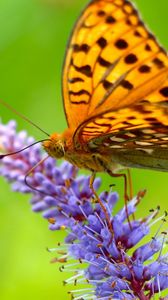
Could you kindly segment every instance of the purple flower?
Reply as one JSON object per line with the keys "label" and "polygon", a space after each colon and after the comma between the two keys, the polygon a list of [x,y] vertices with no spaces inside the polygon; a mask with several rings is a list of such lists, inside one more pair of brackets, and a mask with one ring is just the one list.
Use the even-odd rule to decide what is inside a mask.
{"label": "purple flower", "polygon": [[[11,156],[7,156],[1,160],[0,169],[0,175],[6,178],[12,185],[13,190],[22,193],[32,193],[31,203],[33,211],[38,212],[43,212],[43,217],[47,219],[52,219],[52,223],[49,228],[53,230],[59,229],[63,226],[68,226],[69,220],[68,216],[73,216],[75,220],[84,220],[83,209],[88,216],[92,211],[92,206],[90,200],[92,196],[92,193],[89,187],[89,176],[80,176],[76,177],[78,172],[77,168],[66,162],[64,162],[60,165],[57,164],[56,160],[50,157],[43,161],[43,159],[48,156],[43,152],[39,143],[19,153]],[[7,125],[0,124],[0,149],[2,153],[9,153],[17,151],[35,142],[32,137],[28,137],[25,131],[22,131],[16,134],[16,124],[14,121],[10,121]],[[29,186],[25,184],[25,177],[34,166],[35,168],[27,178]],[[94,183],[94,186],[96,190],[100,185],[100,179],[97,178]]]}
{"label": "purple flower", "polygon": [[[84,278],[93,285],[93,289],[87,297],[87,299],[145,299],[143,300],[153,299],[154,295],[158,293],[161,295],[161,291],[168,288],[168,255],[162,255],[164,235],[159,234],[147,243],[140,246],[138,244],[149,232],[150,224],[157,212],[157,209],[144,219],[135,220],[131,221],[131,228],[127,220],[127,216],[123,217],[123,210],[119,211],[111,220],[114,232],[113,233],[108,229],[106,221],[100,218],[99,212],[95,209],[93,214],[87,218],[87,223],[76,223],[74,219],[70,225],[71,231],[73,232],[75,244],[71,241],[67,240],[67,249],[68,255],[73,257],[83,263],[87,263],[88,267],[84,271],[84,275],[80,270],[76,270],[76,273],[79,274],[79,282],[84,283]],[[136,210],[138,201],[136,198],[128,203],[128,213]],[[156,260],[152,262],[152,257],[157,254]],[[81,298],[85,291],[84,289],[81,293]],[[114,198],[117,196],[113,193]],[[79,295],[74,298],[78,299]]]}
{"label": "purple flower", "polygon": [[[63,252],[64,255],[55,259],[58,262],[68,262],[59,269],[62,271],[74,271],[76,275],[66,280],[65,284],[72,283],[87,283],[91,284],[87,288],[73,291],[71,293],[76,300],[83,299],[97,299],[101,300],[118,299],[135,299],[145,300],[154,299],[156,294],[162,300],[162,292],[168,288],[168,254],[163,254],[163,249],[166,244],[166,232],[161,233],[161,226],[156,235],[152,238],[147,238],[150,232],[151,226],[162,219],[164,221],[165,216],[156,219],[158,210],[151,211],[144,219],[136,219],[132,217],[138,206],[140,195],[131,200],[127,206],[127,214],[125,207],[115,214],[112,213],[118,198],[117,194],[113,192],[102,192],[99,197],[107,211],[108,217],[108,222],[101,206],[94,201],[94,196],[89,187],[89,176],[78,176],[78,169],[66,162],[59,165],[54,159],[50,158],[45,159],[45,155],[41,149],[40,145],[37,144],[29,148],[12,156],[7,156],[0,161],[0,174],[10,182],[14,191],[32,194],[31,202],[32,208],[35,212],[42,212],[44,217],[50,220],[50,229],[55,230],[63,227],[67,229],[67,234],[64,245],[59,245],[57,249],[53,249],[53,251]],[[17,134],[15,122],[11,121],[6,125],[0,124],[0,149],[2,153],[14,152],[34,143],[34,139],[28,137],[24,131]],[[100,180],[96,179],[94,185],[96,191],[100,185]],[[72,258],[77,262],[69,263]],[[27,174],[27,179],[28,185],[26,185],[25,178]],[[128,214],[130,220],[128,223]]]}

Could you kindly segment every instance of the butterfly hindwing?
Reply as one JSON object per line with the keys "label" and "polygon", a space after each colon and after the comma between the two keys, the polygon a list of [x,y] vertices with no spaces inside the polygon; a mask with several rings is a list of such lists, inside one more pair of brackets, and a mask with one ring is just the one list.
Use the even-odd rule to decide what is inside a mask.
{"label": "butterfly hindwing", "polygon": [[[90,151],[94,151],[104,155],[110,156],[117,162],[128,167],[140,167],[160,170],[164,171],[168,171],[168,108],[167,103],[163,101],[152,104],[146,101],[142,101],[137,105],[114,112],[106,113],[100,117],[95,118],[83,128],[81,137],[84,139],[80,141],[82,143],[87,140],[87,146]],[[106,133],[102,131],[106,129]],[[90,131],[94,131],[94,135]],[[92,138],[90,139],[91,134]]]}

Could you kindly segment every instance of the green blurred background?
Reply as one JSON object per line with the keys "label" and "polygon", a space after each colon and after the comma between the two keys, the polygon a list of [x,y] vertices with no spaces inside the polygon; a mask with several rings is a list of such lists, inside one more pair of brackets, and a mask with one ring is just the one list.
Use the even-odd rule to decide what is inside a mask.
{"label": "green blurred background", "polygon": [[[54,131],[61,132],[66,126],[61,97],[61,72],[67,40],[74,22],[87,0],[0,0],[0,97],[40,126],[50,133]],[[1,177],[0,182],[0,205],[1,209],[0,226],[0,299],[4,300],[13,299],[35,300],[40,299],[71,299],[66,293],[71,287],[63,287],[62,280],[71,275],[59,273],[57,264],[50,264],[51,255],[46,251],[46,247],[54,247],[58,241],[63,239],[62,233],[48,231],[48,223],[38,215],[32,213],[28,201],[29,197],[11,192],[9,185]],[[164,173],[139,170],[132,170],[133,182],[135,193],[142,188],[147,188],[148,192],[141,205],[139,214],[143,214],[147,210],[160,204],[163,210],[167,209],[168,187],[167,189],[168,174]],[[164,46],[168,47],[167,31],[168,25],[168,0],[157,1],[149,0],[137,0],[136,3],[145,21],[156,35]],[[9,111],[1,106],[0,113],[3,122],[13,119],[17,119],[19,130],[25,129],[38,139],[44,138],[42,134]],[[109,176],[103,174],[103,186],[107,189],[112,180]],[[121,181],[117,179],[116,188],[121,194],[121,205],[123,202],[122,197],[123,185]]]}

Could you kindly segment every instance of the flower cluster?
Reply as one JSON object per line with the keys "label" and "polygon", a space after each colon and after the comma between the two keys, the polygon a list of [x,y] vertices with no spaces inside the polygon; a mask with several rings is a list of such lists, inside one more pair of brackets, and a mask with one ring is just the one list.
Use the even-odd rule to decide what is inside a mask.
{"label": "flower cluster", "polygon": [[[156,293],[162,300],[162,292],[168,288],[168,254],[163,254],[163,249],[166,244],[166,232],[161,232],[161,226],[156,235],[147,242],[143,244],[143,238],[149,235],[151,226],[158,221],[165,221],[165,216],[155,218],[158,212],[157,209],[150,212],[145,218],[136,220],[133,216],[136,210],[140,200],[140,194],[128,203],[127,212],[125,207],[113,215],[114,207],[118,200],[118,195],[114,192],[103,192],[98,196],[107,212],[106,216],[99,203],[97,203],[89,186],[89,176],[78,176],[78,169],[66,162],[59,165],[52,157],[46,159],[40,145],[37,144],[27,149],[12,156],[7,156],[0,160],[0,174],[10,182],[14,191],[32,194],[31,202],[32,208],[35,212],[42,212],[43,216],[50,221],[50,230],[57,230],[63,227],[67,229],[67,236],[64,244],[60,246],[65,255],[54,260],[68,263],[61,267],[62,272],[73,267],[67,262],[71,257],[77,261],[73,265],[75,275],[67,280],[65,283],[90,283],[86,289],[72,291],[74,299],[97,299],[101,300],[120,299],[126,300],[133,299],[147,300],[154,299]],[[6,125],[0,124],[0,149],[1,153],[8,153],[17,151],[33,143],[35,140],[27,136],[26,132],[16,133],[16,125],[13,120]],[[101,184],[100,179],[96,179],[94,183],[94,189],[97,190]],[[109,222],[111,226],[109,229]]]}

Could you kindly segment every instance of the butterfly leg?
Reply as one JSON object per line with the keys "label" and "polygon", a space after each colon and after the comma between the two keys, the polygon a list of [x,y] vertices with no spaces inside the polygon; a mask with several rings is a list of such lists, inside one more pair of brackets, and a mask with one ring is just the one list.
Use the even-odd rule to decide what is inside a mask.
{"label": "butterfly leg", "polygon": [[133,188],[132,181],[131,172],[129,168],[128,167],[127,172],[128,183],[129,189],[129,199],[130,201],[133,197]]}
{"label": "butterfly leg", "polygon": [[113,230],[111,221],[109,215],[109,214],[106,207],[103,204],[101,200],[97,194],[93,186],[96,175],[96,172],[93,171],[91,176],[90,179],[90,189],[92,190],[93,194],[94,195],[96,199],[103,211],[105,215],[106,220],[110,231],[113,235]]}
{"label": "butterfly leg", "polygon": [[[123,177],[124,181],[124,194],[125,210],[127,218],[130,228],[130,229],[132,228],[131,225],[128,209],[128,205],[127,204],[130,199],[128,195],[128,182],[130,185],[131,181],[130,173],[127,180],[127,175],[124,173],[114,173],[110,170],[107,170],[108,174],[113,177]],[[132,192],[132,183],[130,186],[130,195]]]}
{"label": "butterfly leg", "polygon": [[[133,199],[133,187],[132,182],[131,171],[128,167],[127,172],[128,181],[129,191],[129,196],[130,194],[129,198],[130,200]],[[132,217],[134,221],[135,219],[135,215],[133,212]]]}

